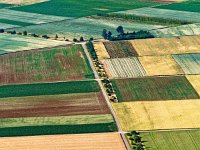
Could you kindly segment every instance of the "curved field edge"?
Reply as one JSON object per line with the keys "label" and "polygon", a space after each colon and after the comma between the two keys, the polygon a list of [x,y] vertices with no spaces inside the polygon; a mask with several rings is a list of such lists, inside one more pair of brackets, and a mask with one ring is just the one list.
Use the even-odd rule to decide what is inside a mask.
{"label": "curved field edge", "polygon": [[11,150],[16,149],[16,150],[23,149],[30,149],[39,150],[43,149],[44,150],[49,149],[70,150],[84,149],[85,150],[91,149],[106,150],[124,150],[126,149],[121,137],[119,133],[94,133],[92,134],[78,134],[58,135],[38,136],[15,137],[1,138],[0,141],[0,149],[4,149],[6,147],[7,150]]}
{"label": "curved field edge", "polygon": [[91,80],[89,81],[75,81],[65,82],[47,83],[29,84],[8,85],[4,86],[0,86],[0,92],[1,90],[0,97],[0,98],[13,97],[33,96],[46,95],[68,94],[71,93],[79,93],[96,92],[100,91],[100,88],[98,84],[95,80]]}

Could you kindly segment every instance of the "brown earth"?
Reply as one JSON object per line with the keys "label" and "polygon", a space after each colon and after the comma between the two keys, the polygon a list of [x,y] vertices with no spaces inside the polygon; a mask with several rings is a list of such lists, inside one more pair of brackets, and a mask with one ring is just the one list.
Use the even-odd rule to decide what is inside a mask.
{"label": "brown earth", "polygon": [[105,100],[102,93],[98,91],[98,93],[75,94],[60,95],[40,96],[22,97],[8,98],[4,98],[0,99],[0,118],[10,118],[31,117],[43,117],[58,116],[79,115],[85,115],[102,114],[106,114],[110,113]]}

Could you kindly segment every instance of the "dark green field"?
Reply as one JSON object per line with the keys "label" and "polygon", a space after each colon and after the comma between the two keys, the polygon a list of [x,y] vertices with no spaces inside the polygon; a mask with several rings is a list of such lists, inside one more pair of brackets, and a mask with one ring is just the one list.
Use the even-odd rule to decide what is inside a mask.
{"label": "dark green field", "polygon": [[35,25],[30,23],[24,22],[16,21],[4,19],[0,19],[0,23],[10,24],[15,25],[24,26]]}
{"label": "dark green field", "polygon": [[192,99],[197,99],[200,97],[199,96],[192,86],[187,80],[185,77],[153,77],[147,78],[127,79],[123,79],[113,80],[112,82],[116,93],[120,102],[133,101],[138,101],[159,100],[171,100]]}
{"label": "dark green field", "polygon": [[156,7],[156,8],[167,9],[174,10],[183,11],[196,12],[200,12],[200,2],[183,2],[181,3],[177,3],[166,5]]}
{"label": "dark green field", "polygon": [[82,0],[81,2],[77,0],[51,0],[51,1],[25,6],[20,7],[11,9],[16,10],[28,12],[38,13],[50,15],[64,16],[69,17],[80,17],[94,15],[98,13],[107,12],[121,11],[124,10],[133,9],[142,7],[151,6],[158,4],[153,2],[148,1],[132,0],[117,0],[119,1],[113,0],[100,0],[102,1],[96,0]]}
{"label": "dark green field", "polygon": [[96,92],[100,90],[98,83],[95,81],[79,81],[75,82],[67,82],[49,83],[30,84],[12,85],[0,86],[0,98],[9,97],[18,97],[29,96],[48,95],[64,94],[73,93],[79,93]]}
{"label": "dark green field", "polygon": [[5,8],[11,6],[13,5],[0,3],[0,10],[1,8]]}

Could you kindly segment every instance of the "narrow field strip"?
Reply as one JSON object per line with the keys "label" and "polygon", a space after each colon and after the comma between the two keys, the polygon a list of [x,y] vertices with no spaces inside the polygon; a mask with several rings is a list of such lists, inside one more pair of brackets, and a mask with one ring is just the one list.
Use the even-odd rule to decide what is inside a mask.
{"label": "narrow field strip", "polygon": [[[161,131],[155,132],[144,132],[146,133],[141,132],[140,134],[142,138],[145,142],[145,146],[149,148],[149,149],[160,150],[164,150],[168,149],[175,150],[179,149],[182,150],[187,150],[189,149],[196,150],[200,149],[200,143],[199,145],[200,135],[200,130],[192,131],[184,130],[182,131],[165,131],[159,132]],[[175,142],[176,144],[173,143]]]}
{"label": "narrow field strip", "polygon": [[116,79],[112,80],[113,85],[116,93],[118,97],[119,101],[125,102],[132,101],[151,101],[168,100],[172,100],[183,99],[181,100],[190,99],[199,99],[199,96],[195,89],[192,86],[188,80],[183,76],[170,76],[168,77],[150,77],[142,78]]}
{"label": "narrow field strip", "polygon": [[3,29],[7,29],[11,28],[20,27],[19,25],[14,25],[0,22],[0,28]]}
{"label": "narrow field strip", "polygon": [[30,23],[35,24],[39,24],[51,22],[60,21],[69,19],[73,19],[72,18],[64,17],[53,16],[49,15],[45,15],[34,13],[30,13],[26,12],[18,11],[7,9],[1,9],[0,14],[0,19],[6,19],[14,21],[18,21]]}
{"label": "narrow field strip", "polygon": [[177,75],[184,74],[183,70],[181,68],[176,62],[171,55],[167,55],[165,56],[147,56],[139,57],[139,60],[141,63],[148,76],[165,75]]}
{"label": "narrow field strip", "polygon": [[132,58],[127,58],[111,59],[107,59],[103,61],[104,67],[107,72],[108,76],[109,74],[111,78],[124,78],[129,77],[127,78],[136,77],[141,77],[146,75],[145,71],[139,61],[138,58],[134,57],[130,57]]}
{"label": "narrow field strip", "polygon": [[33,96],[52,95],[65,94],[80,93],[99,92],[100,90],[100,88],[97,82],[98,81],[92,80],[88,81],[76,81],[64,82],[46,83],[29,84],[25,84],[11,85],[0,86],[0,92],[1,90],[0,97],[0,98],[13,97]]}
{"label": "narrow field strip", "polygon": [[4,150],[5,146],[7,150],[11,150],[15,149],[18,150],[22,149],[43,150],[53,150],[57,149],[62,150],[75,150],[79,149],[84,150],[92,150],[96,149],[101,150],[126,150],[125,146],[123,142],[119,133],[102,133],[98,134],[97,133],[93,134],[81,134],[59,135],[39,136],[20,137],[8,138],[1,138],[0,141],[0,150]]}
{"label": "narrow field strip", "polygon": [[117,12],[116,13],[132,15],[144,16],[151,17],[166,18],[180,20],[195,22],[200,22],[199,19],[200,21],[200,13],[194,12],[180,11],[174,10],[160,9],[156,8],[152,8],[144,7],[146,8],[142,8],[130,10]]}
{"label": "narrow field strip", "polygon": [[172,27],[161,29],[151,30],[150,33],[154,35],[156,37],[170,37],[177,36],[196,35],[200,35],[200,24],[196,23],[198,24],[181,25],[183,26]]}
{"label": "narrow field strip", "polygon": [[199,111],[200,103],[200,99],[190,99],[186,100],[173,100],[165,101],[167,100],[154,101],[132,102],[113,103],[113,107],[119,119],[121,125],[124,131],[139,130],[149,130],[170,129],[179,129],[196,128],[200,128],[199,121],[200,109]]}
{"label": "narrow field strip", "polygon": [[90,92],[92,93],[72,94],[51,95],[41,96],[35,96],[21,97],[1,98],[0,101],[0,118],[11,118],[32,117],[43,117],[60,116],[81,115],[86,115],[105,114],[109,114],[110,112],[107,105],[102,93],[100,92]]}
{"label": "narrow field strip", "polygon": [[186,74],[200,74],[200,54],[181,54],[183,55],[179,54],[181,55],[173,55],[173,57],[175,60],[181,67],[185,73]]}
{"label": "narrow field strip", "polygon": [[192,85],[199,95],[200,97],[200,75],[188,75],[186,76],[189,81]]}
{"label": "narrow field strip", "polygon": [[144,39],[142,40],[131,40],[131,42],[134,48],[137,52],[139,56],[157,56],[164,55],[179,54],[198,53],[200,53],[200,36],[183,36],[181,37],[163,38]]}
{"label": "narrow field strip", "polygon": [[101,42],[95,42],[93,43],[94,47],[94,48],[99,59],[100,60],[105,59],[109,59],[110,57],[103,43]]}

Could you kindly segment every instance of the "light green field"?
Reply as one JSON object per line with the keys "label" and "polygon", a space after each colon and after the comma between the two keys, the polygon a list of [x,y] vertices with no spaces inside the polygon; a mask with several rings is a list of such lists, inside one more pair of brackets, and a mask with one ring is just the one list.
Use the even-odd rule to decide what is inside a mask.
{"label": "light green field", "polygon": [[143,141],[145,141],[144,143],[147,150],[199,150],[200,148],[200,130],[188,131],[184,131],[184,130],[182,131],[172,131],[154,132],[150,132],[140,133],[141,136]]}

